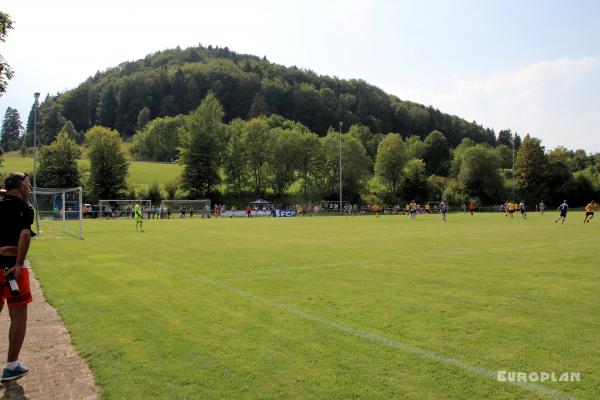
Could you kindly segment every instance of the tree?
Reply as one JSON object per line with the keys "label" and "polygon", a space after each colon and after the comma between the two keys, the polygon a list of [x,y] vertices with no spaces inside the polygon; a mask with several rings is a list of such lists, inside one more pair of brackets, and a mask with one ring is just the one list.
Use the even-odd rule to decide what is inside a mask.
{"label": "tree", "polygon": [[244,121],[238,118],[230,122],[227,126],[227,144],[224,153],[223,167],[225,174],[225,180],[230,191],[237,194],[241,193],[246,185],[246,174],[247,162],[246,151],[243,137]]}
{"label": "tree", "polygon": [[311,132],[302,132],[299,139],[299,146],[300,150],[297,168],[298,173],[302,180],[302,184],[304,200],[308,201],[310,189],[313,186],[317,186],[317,184],[324,168],[324,158],[322,152],[321,142],[317,135]]}
{"label": "tree", "polygon": [[519,150],[521,146],[522,143],[521,138],[518,134],[515,133],[514,138],[514,145],[515,151]]}
{"label": "tree", "polygon": [[39,136],[38,137],[39,143],[44,144],[49,144],[53,142],[57,135],[64,125],[66,121],[62,114],[62,112],[60,104],[50,97],[48,96],[41,106],[36,118],[41,120]]}
{"label": "tree", "polygon": [[541,140],[531,137],[528,134],[523,141],[519,150],[516,155],[515,170],[515,183],[521,197],[529,202],[544,198],[547,192],[546,179],[548,171],[548,161],[544,152],[544,148],[541,144]]}
{"label": "tree", "polygon": [[105,85],[101,87],[98,102],[96,109],[96,123],[100,125],[114,127],[116,122],[118,110],[118,104],[116,96],[116,88],[112,81],[108,81]]}
{"label": "tree", "polygon": [[496,152],[500,158],[501,162],[500,167],[506,169],[512,169],[513,155],[512,149],[507,146],[504,144],[500,144],[496,146]]}
{"label": "tree", "polygon": [[129,151],[138,159],[143,160],[150,160],[166,162],[170,162],[178,158],[180,150],[179,147],[181,143],[179,135],[179,129],[185,124],[185,117],[180,116],[172,117],[157,118],[148,123],[142,131],[138,131],[133,137],[133,144]]}
{"label": "tree", "polygon": [[[10,66],[4,59],[2,55],[0,55],[0,96],[5,92],[9,81],[13,77],[14,73]],[[13,29],[13,21],[11,20],[9,15],[1,11],[0,12],[0,41],[4,43],[8,30]]]}
{"label": "tree", "polygon": [[8,106],[5,115],[0,133],[0,147],[5,151],[10,151],[18,149],[20,146],[21,132],[23,128],[18,111]]}
{"label": "tree", "polygon": [[452,150],[452,160],[450,164],[449,175],[452,177],[457,177],[460,171],[462,156],[465,150],[470,147],[475,146],[475,142],[469,138],[464,138],[457,147]]}
{"label": "tree", "polygon": [[294,176],[296,169],[301,157],[301,133],[292,129],[276,128],[271,131],[272,139],[270,157],[268,162],[272,187],[276,197],[281,197],[285,192],[294,180]]}
{"label": "tree", "polygon": [[253,184],[253,190],[256,195],[260,195],[264,194],[266,183],[265,170],[270,157],[271,147],[271,137],[269,125],[266,117],[262,116],[257,118],[252,119],[245,124],[243,132],[248,164],[251,173]]}
{"label": "tree", "polygon": [[383,135],[377,134],[372,133],[369,127],[362,125],[352,125],[347,133],[354,136],[360,140],[363,146],[373,161],[374,161],[378,150],[378,145],[383,139]]}
{"label": "tree", "polygon": [[136,131],[142,131],[146,126],[150,120],[150,111],[148,107],[143,107],[138,114],[138,116],[136,126]]}
{"label": "tree", "polygon": [[574,151],[573,156],[573,162],[575,170],[576,171],[580,171],[584,169],[589,165],[591,164],[590,162],[590,158],[587,154],[585,150],[581,149],[578,149]]}
{"label": "tree", "polygon": [[176,194],[180,184],[179,179],[176,178],[171,180],[167,181],[163,184],[164,190],[167,194],[166,198],[169,200],[174,200],[176,196]]}
{"label": "tree", "polygon": [[129,165],[124,152],[119,132],[100,126],[93,126],[85,135],[85,143],[88,149],[88,157],[90,161],[89,192],[94,200],[118,198],[120,193],[127,188],[126,179],[127,178]]}
{"label": "tree", "polygon": [[477,197],[483,202],[487,204],[496,204],[503,196],[503,181],[498,172],[501,164],[501,160],[497,152],[492,148],[486,145],[479,144],[465,149],[461,154],[460,171],[458,177],[471,197]]}
{"label": "tree", "polygon": [[425,152],[425,145],[419,136],[411,135],[405,139],[406,144],[409,158],[412,159],[422,159]]}
{"label": "tree", "polygon": [[546,177],[546,184],[549,190],[545,193],[543,198],[535,199],[532,200],[539,201],[544,200],[548,204],[560,204],[569,194],[570,183],[573,179],[573,175],[570,168],[565,160],[555,159],[551,159],[549,162]]}
{"label": "tree", "polygon": [[269,107],[262,93],[258,92],[255,96],[248,113],[248,118],[252,118],[260,116],[265,116],[270,114]]}
{"label": "tree", "polygon": [[[372,170],[372,162],[365,149],[359,139],[353,136],[346,134],[342,134],[342,180],[343,196],[345,200],[357,201],[367,181]],[[336,199],[339,192],[339,144],[340,134],[334,130],[330,130],[327,136],[322,139],[322,146],[324,157],[324,164],[323,169],[325,189],[325,195]]]}
{"label": "tree", "polygon": [[62,133],[66,133],[68,137],[78,143],[82,143],[82,136],[75,128],[73,124],[70,120],[67,120],[59,132],[59,134]]}
{"label": "tree", "polygon": [[427,190],[427,176],[425,163],[421,160],[417,159],[413,159],[407,162],[403,170],[404,182],[403,186],[404,196],[407,199],[427,200],[428,195]]}
{"label": "tree", "polygon": [[402,182],[403,169],[408,159],[408,152],[404,142],[399,134],[389,133],[383,140],[378,147],[375,163],[375,175],[379,177],[386,185],[388,193],[392,202],[396,202]]}
{"label": "tree", "polygon": [[183,113],[185,106],[186,84],[186,80],[185,75],[181,68],[177,68],[171,79],[171,93],[174,99],[176,107],[176,113]]}
{"label": "tree", "polygon": [[502,130],[498,133],[498,137],[496,143],[497,147],[499,145],[504,145],[510,148],[512,148],[513,135],[510,129],[506,129],[508,130]]}
{"label": "tree", "polygon": [[214,195],[215,190],[221,179],[219,172],[222,164],[222,159],[225,142],[225,127],[222,121],[224,114],[223,108],[211,91],[203,100],[196,110],[186,118],[184,125],[180,130],[182,145],[182,159],[184,166],[182,177],[182,185],[184,189],[188,190],[190,197],[196,199],[210,197]]}
{"label": "tree", "polygon": [[150,200],[151,204],[156,205],[156,204],[160,204],[163,199],[162,193],[158,183],[155,179],[149,186],[147,190],[148,191],[143,192],[141,196],[143,198]]}
{"label": "tree", "polygon": [[42,146],[39,153],[38,166],[37,184],[42,187],[65,188],[71,188],[80,186],[80,177],[78,169],[77,162],[80,156],[80,150],[76,142],[68,136],[67,132],[61,132],[53,143],[47,146]]}
{"label": "tree", "polygon": [[425,162],[427,171],[429,174],[433,174],[441,176],[446,176],[449,170],[450,156],[450,151],[446,137],[441,132],[434,130],[428,135],[424,141],[425,149],[423,156],[423,161]]}

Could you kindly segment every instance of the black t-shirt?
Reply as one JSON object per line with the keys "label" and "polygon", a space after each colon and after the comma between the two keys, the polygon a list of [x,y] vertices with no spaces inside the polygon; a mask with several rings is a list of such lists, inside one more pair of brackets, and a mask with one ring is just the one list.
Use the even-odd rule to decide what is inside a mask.
{"label": "black t-shirt", "polygon": [[[7,246],[17,246],[22,229],[29,229],[34,237],[35,233],[31,229],[34,217],[34,209],[28,202],[24,201],[17,197],[10,195],[6,195],[4,199],[0,201],[0,247]],[[16,261],[16,257],[0,256],[0,267],[5,268],[14,266]]]}

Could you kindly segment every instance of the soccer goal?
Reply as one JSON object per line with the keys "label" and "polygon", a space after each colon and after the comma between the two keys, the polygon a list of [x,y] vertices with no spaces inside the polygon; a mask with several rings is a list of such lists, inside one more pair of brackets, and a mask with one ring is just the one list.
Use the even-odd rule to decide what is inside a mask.
{"label": "soccer goal", "polygon": [[140,200],[120,199],[112,199],[110,200],[99,200],[99,206],[98,217],[114,217],[133,218],[134,208],[137,203],[139,203],[144,213],[151,208],[151,201],[139,199]]}
{"label": "soccer goal", "polygon": [[161,204],[161,208],[170,210],[170,214],[177,218],[178,214],[181,217],[191,217],[195,215],[202,217],[210,217],[211,204],[210,200],[206,199],[204,200],[163,200]]}
{"label": "soccer goal", "polygon": [[82,196],[82,188],[44,188],[36,187],[31,191],[29,200],[34,207],[35,211],[35,218],[36,232],[39,238],[43,239],[54,238],[64,238],[73,237],[83,239]]}

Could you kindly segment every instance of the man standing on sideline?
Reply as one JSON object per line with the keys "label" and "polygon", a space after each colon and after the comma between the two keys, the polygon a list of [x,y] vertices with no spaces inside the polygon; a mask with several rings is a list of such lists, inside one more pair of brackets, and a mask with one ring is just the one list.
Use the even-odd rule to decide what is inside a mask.
{"label": "man standing on sideline", "polygon": [[[0,228],[0,247],[13,247],[14,251],[9,255],[0,255],[0,266],[4,271],[0,284],[0,312],[3,307],[5,298],[7,303],[11,322],[9,330],[9,342],[7,360],[2,376],[1,381],[6,382],[18,379],[25,375],[30,371],[17,360],[26,334],[27,316],[27,304],[32,301],[29,282],[29,270],[24,266],[31,239],[36,234],[31,231],[34,215],[34,209],[26,200],[31,187],[28,177],[22,173],[10,173],[4,182],[6,193],[5,197],[0,203],[0,220],[2,224]],[[15,277],[18,287],[18,293],[6,284],[7,278],[10,274]]]}
{"label": "man standing on sideline", "polygon": [[136,203],[134,208],[134,212],[136,227],[136,231],[143,232],[143,215],[141,207],[139,203]]}
{"label": "man standing on sideline", "polygon": [[557,211],[559,211],[559,216],[555,221],[556,224],[562,217],[562,222],[560,223],[564,224],[567,215],[568,209],[567,200],[564,200],[562,204],[558,207]]}

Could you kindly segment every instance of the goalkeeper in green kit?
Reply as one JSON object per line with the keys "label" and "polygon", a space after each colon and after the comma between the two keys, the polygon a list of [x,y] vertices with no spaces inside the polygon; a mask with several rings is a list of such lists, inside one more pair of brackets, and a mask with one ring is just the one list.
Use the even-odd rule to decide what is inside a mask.
{"label": "goalkeeper in green kit", "polygon": [[141,207],[139,203],[138,202],[135,206],[134,210],[134,214],[136,225],[136,231],[143,232],[143,216]]}

